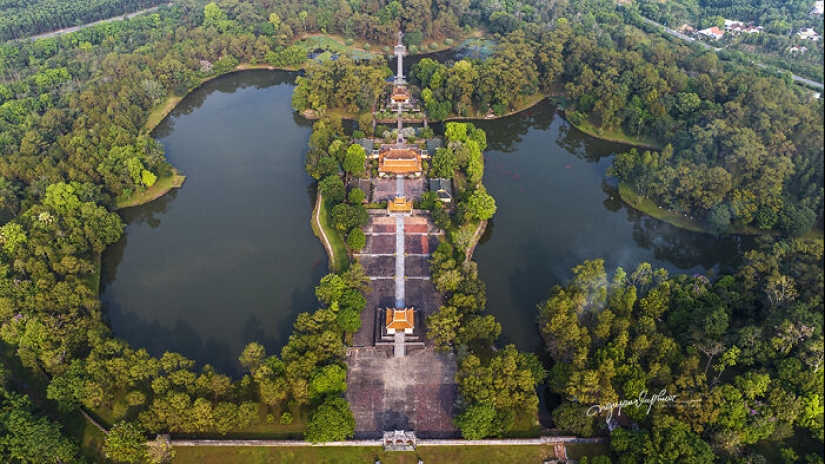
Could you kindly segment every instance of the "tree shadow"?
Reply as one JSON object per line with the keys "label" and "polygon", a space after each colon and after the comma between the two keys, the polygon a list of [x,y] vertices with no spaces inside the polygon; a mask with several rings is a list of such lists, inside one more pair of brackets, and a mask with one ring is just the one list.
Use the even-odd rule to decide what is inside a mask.
{"label": "tree shadow", "polygon": [[133,348],[145,348],[152,356],[159,357],[165,352],[175,352],[195,361],[198,368],[203,367],[206,363],[214,366],[219,372],[235,377],[239,377],[241,373],[237,358],[227,342],[220,340],[204,340],[195,329],[181,319],[176,320],[171,327],[164,326],[157,321],[148,321],[131,312],[123,312],[119,304],[115,302],[107,302],[105,306],[105,313],[109,323],[113,317],[119,320],[116,326],[123,329],[117,331],[113,330],[116,336],[128,341]]}

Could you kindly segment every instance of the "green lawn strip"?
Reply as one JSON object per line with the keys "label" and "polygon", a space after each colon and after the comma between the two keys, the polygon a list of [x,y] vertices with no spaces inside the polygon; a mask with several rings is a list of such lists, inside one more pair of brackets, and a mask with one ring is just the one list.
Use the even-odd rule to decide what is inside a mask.
{"label": "green lawn strip", "polygon": [[335,228],[331,226],[331,208],[327,201],[320,199],[318,214],[313,214],[313,219],[311,223],[314,234],[323,242],[323,238],[320,232],[322,228],[332,250],[332,256],[329,256],[330,268],[335,272],[340,272],[348,268],[349,262],[348,248],[342,236]]}
{"label": "green lawn strip", "polygon": [[[235,429],[224,434],[214,431],[210,431],[187,434],[178,433],[172,434],[174,438],[234,440],[235,439],[241,440],[260,439],[283,440],[303,440],[309,411],[298,406],[294,406],[279,412],[274,408],[264,407],[260,409],[257,424],[240,429]],[[281,424],[279,420],[281,413],[288,411],[293,415],[293,421],[289,424]],[[267,419],[270,414],[272,416],[271,421]]]}
{"label": "green lawn strip", "polygon": [[684,229],[696,232],[708,232],[699,222],[678,213],[669,211],[661,207],[648,198],[641,197],[633,192],[630,186],[620,182],[619,189],[619,193],[623,201],[637,210],[654,218],[675,226]]}
{"label": "green lawn strip", "polygon": [[116,205],[116,209],[127,208],[144,204],[161,197],[174,188],[180,188],[185,180],[186,176],[181,174],[177,170],[173,170],[169,175],[161,177],[150,187],[143,191],[132,194],[129,198],[117,201]]}
{"label": "green lawn strip", "polygon": [[[642,197],[636,194],[629,185],[620,182],[619,187],[619,193],[623,201],[635,209],[658,220],[665,222],[679,228],[695,232],[707,233],[711,233],[701,222],[687,217],[677,212],[673,212],[659,206],[651,199]],[[728,232],[733,235],[778,235],[779,233],[774,230],[768,231],[749,226],[739,228]],[[823,234],[823,230],[812,229],[803,236],[809,239],[821,239]]]}
{"label": "green lawn strip", "polygon": [[612,459],[616,457],[611,448],[609,442],[602,443],[574,443],[566,445],[568,459],[581,460],[582,457],[592,457],[600,455],[610,456]]}
{"label": "green lawn strip", "polygon": [[516,412],[513,428],[505,434],[505,438],[538,438],[548,431],[547,429],[540,425],[536,414],[529,414],[519,408]]}
{"label": "green lawn strip", "polygon": [[374,52],[365,50],[355,45],[346,45],[345,40],[339,36],[331,35],[310,35],[295,42],[311,51],[317,49],[323,49],[332,53],[343,54],[357,58],[369,58],[375,56]]}
{"label": "green lawn strip", "polygon": [[503,446],[419,446],[414,452],[393,452],[385,453],[381,447],[191,447],[175,447],[176,455],[173,464],[259,464],[268,463],[358,464],[373,463],[379,459],[383,464],[416,464],[420,458],[426,463],[472,464],[507,463],[541,464],[545,459],[553,458],[553,447],[546,445],[507,445]]}
{"label": "green lawn strip", "polygon": [[587,120],[582,121],[579,125],[575,125],[567,119],[569,123],[581,131],[595,138],[641,147],[649,148],[655,150],[659,150],[663,147],[654,140],[643,137],[634,137],[626,134],[620,130],[614,130],[596,127]]}

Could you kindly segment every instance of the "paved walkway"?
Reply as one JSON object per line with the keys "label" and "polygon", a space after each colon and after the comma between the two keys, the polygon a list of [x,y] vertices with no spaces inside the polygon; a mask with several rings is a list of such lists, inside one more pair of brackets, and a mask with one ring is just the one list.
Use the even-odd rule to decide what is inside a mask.
{"label": "paved walkway", "polygon": [[[170,443],[174,446],[188,447],[199,446],[212,446],[231,447],[235,446],[258,447],[317,447],[370,446],[383,446],[383,439],[367,439],[320,443],[315,444],[299,440],[215,440],[183,439],[172,439]],[[496,439],[474,440],[452,439],[417,439],[416,446],[483,446],[498,445],[505,446],[522,445],[527,446],[561,444],[586,444],[605,443],[609,440],[605,437],[583,438],[568,436],[549,436],[547,437],[520,439]]]}
{"label": "paved walkway", "polygon": [[400,214],[396,216],[396,227],[397,231],[396,238],[396,262],[395,279],[396,283],[395,294],[396,301],[395,302],[396,308],[404,308],[405,300],[405,287],[404,283],[405,265],[404,242],[404,217]]}
{"label": "paved walkway", "polygon": [[[396,261],[395,280],[396,284],[395,293],[395,304],[396,308],[405,308],[405,287],[404,283],[405,269],[405,249],[404,245],[405,237],[404,231],[405,227],[403,214],[395,214],[396,224]],[[396,194],[400,197],[404,197],[404,181],[403,176],[396,176]]]}

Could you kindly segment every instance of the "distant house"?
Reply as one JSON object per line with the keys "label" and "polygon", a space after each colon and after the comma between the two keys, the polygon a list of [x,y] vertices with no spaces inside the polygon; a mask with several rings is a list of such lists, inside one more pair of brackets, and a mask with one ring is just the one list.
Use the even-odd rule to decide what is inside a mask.
{"label": "distant house", "polygon": [[730,33],[734,35],[741,33],[759,33],[763,31],[763,27],[732,20],[725,19],[725,30]]}
{"label": "distant house", "polygon": [[449,203],[452,202],[453,194],[451,179],[441,178],[431,178],[429,181],[429,185],[430,191],[436,192],[438,199],[445,203]]}
{"label": "distant house", "polygon": [[725,31],[720,29],[714,25],[713,27],[697,31],[699,34],[718,40],[722,38],[725,34]]}
{"label": "distant house", "polygon": [[810,40],[815,42],[820,40],[820,35],[815,31],[811,28],[802,28],[796,33],[800,38],[804,40]]}
{"label": "distant house", "polygon": [[814,2],[814,6],[813,8],[809,14],[811,16],[816,16],[818,15],[822,17],[825,6],[825,1],[821,0],[819,0]]}
{"label": "distant house", "polygon": [[788,48],[788,52],[792,54],[798,54],[796,53],[802,54],[806,53],[808,49],[804,46],[793,46]]}

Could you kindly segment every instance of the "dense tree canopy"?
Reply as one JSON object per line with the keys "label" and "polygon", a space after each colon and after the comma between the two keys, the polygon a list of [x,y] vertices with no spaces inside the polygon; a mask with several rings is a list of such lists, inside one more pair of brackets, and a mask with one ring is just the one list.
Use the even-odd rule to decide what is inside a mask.
{"label": "dense tree canopy", "polygon": [[[554,412],[554,418],[565,430],[587,434],[593,428],[592,416],[602,419],[619,414],[617,410],[598,406],[660,394],[669,400],[626,407],[620,413],[639,423],[642,432],[615,430],[611,438],[614,449],[622,456],[622,462],[661,462],[709,462],[714,455],[731,456],[747,451],[760,440],[781,441],[793,434],[794,428],[804,429],[821,442],[824,407],[822,396],[815,392],[823,387],[822,354],[822,268],[818,261],[822,255],[822,241],[797,240],[780,242],[749,253],[739,275],[718,277],[713,281],[701,275],[672,277],[643,263],[630,275],[619,267],[608,280],[601,260],[587,262],[573,270],[577,276],[569,286],[552,288],[548,300],[540,306],[540,326],[553,362],[547,386],[568,400]],[[585,423],[570,414],[586,408],[589,419]],[[803,295],[793,289],[806,288]]]}

